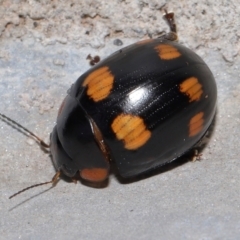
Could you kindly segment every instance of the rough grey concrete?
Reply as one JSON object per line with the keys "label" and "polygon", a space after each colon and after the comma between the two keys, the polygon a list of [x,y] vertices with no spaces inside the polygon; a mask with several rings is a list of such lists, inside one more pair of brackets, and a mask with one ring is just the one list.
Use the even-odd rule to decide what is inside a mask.
{"label": "rough grey concrete", "polygon": [[208,64],[216,78],[218,89],[218,109],[215,126],[210,142],[204,150],[202,160],[194,163],[175,164],[153,176],[138,181],[126,183],[120,181],[111,174],[108,186],[102,189],[90,188],[80,183],[76,184],[61,180],[55,188],[45,186],[33,189],[11,200],[7,198],[15,192],[32,184],[50,180],[55,172],[49,156],[32,140],[1,121],[0,126],[1,141],[0,150],[0,193],[0,239],[188,239],[240,239],[240,169],[239,165],[240,151],[239,147],[240,127],[240,42],[240,25],[239,18],[240,6],[237,0],[223,1],[205,0],[200,3],[196,0],[173,1],[141,0],[112,1],[106,0],[86,1],[38,1],[0,0],[0,92],[1,96],[0,111],[26,126],[47,141],[56,119],[58,108],[68,88],[89,66],[86,57],[89,53],[105,57],[120,47],[113,44],[114,39],[121,39],[125,46],[138,40],[146,38],[148,34],[156,36],[163,30],[168,31],[167,25],[162,19],[161,7],[168,1],[168,8],[176,13],[180,41],[198,53]]}

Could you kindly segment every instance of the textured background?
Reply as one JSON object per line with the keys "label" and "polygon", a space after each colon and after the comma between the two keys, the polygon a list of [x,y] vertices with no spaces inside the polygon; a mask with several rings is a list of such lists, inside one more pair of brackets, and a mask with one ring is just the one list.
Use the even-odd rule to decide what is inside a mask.
{"label": "textured background", "polygon": [[155,0],[98,0],[40,1],[0,0],[0,111],[26,126],[47,141],[56,119],[58,108],[70,85],[84,72],[90,67],[86,58],[87,54],[99,55],[103,58],[120,48],[112,43],[116,39],[121,39],[123,46],[145,38],[150,34],[154,37],[164,30],[168,32],[168,27],[162,19],[161,9],[164,5],[175,12],[180,42],[197,52],[207,63],[215,76],[218,87],[218,108],[214,130],[209,143],[203,152],[202,161],[194,162],[174,163],[148,178],[128,183],[121,182],[114,174],[110,176],[109,185],[102,189],[94,189],[81,184],[75,184],[61,180],[56,187],[49,190],[49,186],[40,187],[24,193],[11,200],[7,198],[15,192],[33,184],[50,180],[55,172],[49,156],[32,140],[1,121],[0,126],[1,141],[0,148],[0,239],[188,239],[240,239],[240,172],[239,161],[240,151],[239,147],[240,129],[240,25],[239,18],[240,6],[237,0],[202,1],[192,0],[171,1]]}

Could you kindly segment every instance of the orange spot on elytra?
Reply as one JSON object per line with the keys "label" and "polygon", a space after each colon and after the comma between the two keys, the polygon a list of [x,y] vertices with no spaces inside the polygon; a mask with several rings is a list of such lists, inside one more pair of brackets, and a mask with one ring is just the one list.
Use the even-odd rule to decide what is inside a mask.
{"label": "orange spot on elytra", "polygon": [[197,78],[195,77],[191,77],[183,81],[180,85],[180,90],[181,92],[186,94],[189,98],[189,102],[196,101],[200,100],[202,93],[203,93],[202,86],[199,82]]}
{"label": "orange spot on elytra", "polygon": [[105,180],[108,176],[108,169],[100,168],[87,168],[80,171],[80,176],[84,179],[91,182],[101,182]]}
{"label": "orange spot on elytra", "polygon": [[122,140],[124,143],[125,148],[130,150],[134,150],[142,146],[148,141],[151,136],[151,132],[147,129],[143,119],[138,116],[136,116],[128,114],[121,114],[116,117],[111,125],[111,127],[113,131],[116,135],[117,139]]}
{"label": "orange spot on elytra", "polygon": [[158,53],[159,57],[163,60],[171,60],[177,58],[181,56],[181,54],[178,50],[178,49],[173,46],[166,44],[160,44],[156,46],[155,49]]}
{"label": "orange spot on elytra", "polygon": [[97,102],[104,99],[105,98],[110,94],[111,90],[113,87],[114,77],[107,66],[105,66],[93,71],[87,76],[82,85],[88,87],[87,91],[87,95],[91,98],[96,102]]}
{"label": "orange spot on elytra", "polygon": [[203,128],[204,118],[203,120],[204,113],[202,112],[200,112],[194,116],[190,119],[189,126],[189,136],[191,137],[197,135]]}

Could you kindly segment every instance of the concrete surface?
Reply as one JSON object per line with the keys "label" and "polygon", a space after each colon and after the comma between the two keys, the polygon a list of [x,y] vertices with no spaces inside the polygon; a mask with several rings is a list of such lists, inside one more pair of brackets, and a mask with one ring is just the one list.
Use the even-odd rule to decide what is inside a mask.
{"label": "concrete surface", "polygon": [[99,55],[103,58],[121,47],[113,44],[114,39],[121,39],[124,46],[144,38],[149,34],[156,36],[163,30],[168,30],[166,23],[162,19],[160,8],[168,1],[167,9],[175,11],[178,26],[180,42],[197,52],[208,64],[216,78],[218,89],[218,110],[214,129],[210,141],[204,150],[202,160],[195,162],[177,162],[144,179],[128,182],[121,181],[113,173],[110,177],[108,186],[101,189],[94,189],[80,183],[76,184],[61,180],[55,188],[44,186],[30,190],[10,200],[8,196],[32,184],[50,180],[55,172],[49,156],[32,140],[12,127],[0,121],[1,142],[0,147],[1,158],[0,165],[0,239],[160,239],[240,239],[240,169],[239,165],[240,155],[239,141],[240,135],[240,42],[240,25],[239,18],[240,6],[238,0],[226,1],[205,0],[200,3],[196,0],[173,1],[141,0],[112,1],[106,0],[86,1],[36,1],[0,0],[0,111],[22,124],[47,141],[56,119],[58,108],[69,87],[89,66],[86,58],[88,54]]}

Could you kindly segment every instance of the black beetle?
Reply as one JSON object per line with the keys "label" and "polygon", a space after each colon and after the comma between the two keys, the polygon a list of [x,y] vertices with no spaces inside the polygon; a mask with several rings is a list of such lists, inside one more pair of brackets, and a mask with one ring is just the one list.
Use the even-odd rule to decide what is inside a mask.
{"label": "black beetle", "polygon": [[119,174],[123,177],[131,177],[153,169],[176,159],[185,153],[199,142],[205,134],[212,122],[216,109],[217,89],[213,75],[203,60],[191,50],[176,42],[177,38],[174,14],[166,12],[165,17],[170,27],[171,32],[163,35],[156,39],[148,39],[135,43],[116,52],[97,64],[81,76],[71,87],[59,110],[57,121],[50,138],[50,149],[57,172],[51,183],[55,183],[61,173],[71,178],[80,174],[81,178],[90,182],[101,182],[108,178],[111,159],[115,161]]}
{"label": "black beetle", "polygon": [[204,136],[212,121],[215,113],[217,92],[215,81],[211,71],[201,58],[192,51],[177,43],[176,27],[174,23],[173,13],[166,13],[165,17],[170,24],[171,32],[156,39],[149,39],[135,43],[116,52],[99,63],[82,75],[70,88],[67,96],[63,102],[58,114],[57,123],[51,135],[51,151],[56,169],[63,172],[66,176],[73,177],[78,172],[84,180],[96,182],[103,181],[108,177],[109,163],[113,158],[122,177],[131,177],[172,161],[182,155],[191,148]]}

